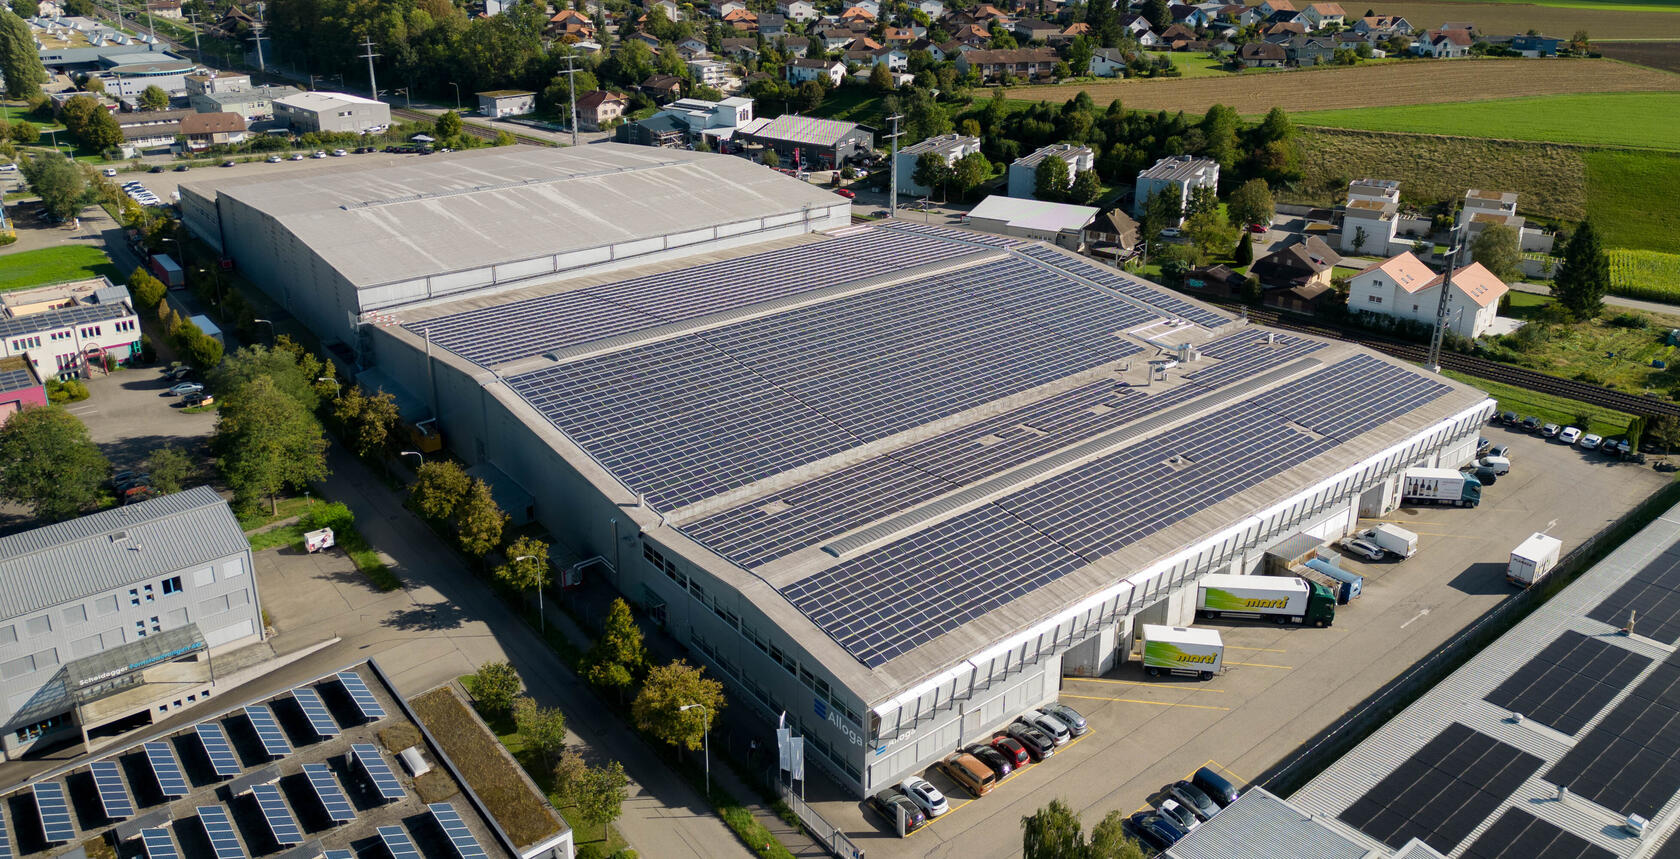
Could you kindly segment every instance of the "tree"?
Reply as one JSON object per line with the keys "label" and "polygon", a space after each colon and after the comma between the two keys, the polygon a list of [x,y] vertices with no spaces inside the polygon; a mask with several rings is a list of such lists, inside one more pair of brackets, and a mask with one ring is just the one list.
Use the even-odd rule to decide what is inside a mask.
{"label": "tree", "polygon": [[208,377],[210,389],[225,401],[236,398],[241,390],[258,378],[267,377],[276,389],[313,414],[319,406],[321,399],[315,381],[326,369],[319,359],[291,343],[289,339],[270,347],[259,344],[242,347],[222,361]]}
{"label": "tree", "polygon": [[410,502],[414,510],[435,523],[448,521],[465,498],[471,486],[471,480],[455,461],[428,461],[420,466],[410,490]]}
{"label": "tree", "polygon": [[128,279],[128,287],[139,308],[143,310],[150,310],[156,307],[164,298],[167,292],[167,286],[138,265]]}
{"label": "tree", "polygon": [[1081,170],[1076,173],[1066,195],[1067,201],[1074,204],[1088,206],[1094,204],[1102,194],[1103,190],[1101,179],[1094,170]]}
{"label": "tree", "polygon": [[650,671],[632,705],[632,714],[638,728],[656,738],[676,747],[698,752],[703,746],[705,728],[716,722],[725,704],[721,682],[704,677],[704,667],[692,666],[679,659],[667,665],[657,666]]}
{"label": "tree", "polygon": [[1022,846],[1024,859],[1082,859],[1085,855],[1085,841],[1078,815],[1059,797],[1034,813],[1022,818]]}
{"label": "tree", "polygon": [[760,154],[759,160],[761,164],[774,169],[780,167],[780,157],[774,148],[766,147]]}
{"label": "tree", "polygon": [[1653,443],[1647,447],[1661,446],[1666,454],[1674,448],[1680,445],[1680,419],[1672,415],[1656,415],[1651,418],[1642,434]]}
{"label": "tree", "polygon": [[328,475],[324,454],[328,445],[319,421],[297,401],[279,390],[272,379],[262,375],[243,386],[221,405],[212,444],[218,452],[218,464],[242,507],[248,507],[265,495],[271,500],[271,512],[277,512],[277,495],[286,488],[301,488]]}
{"label": "tree", "polygon": [[110,473],[110,463],[91,440],[85,426],[73,415],[56,406],[29,407],[13,414],[0,429],[0,497],[30,506],[36,518],[55,521],[77,516],[102,503],[102,485]]}
{"label": "tree", "polygon": [[1086,853],[1086,859],[1145,859],[1146,854],[1142,846],[1125,832],[1124,825],[1127,816],[1124,811],[1116,809],[1109,812],[1091,831]]}
{"label": "tree", "polygon": [[459,115],[453,110],[449,110],[440,115],[436,121],[434,129],[437,137],[441,140],[448,140],[456,137],[462,132],[462,121]]}
{"label": "tree", "polygon": [[553,771],[553,780],[555,791],[560,797],[563,804],[576,804],[576,794],[584,785],[584,781],[587,776],[589,768],[581,756],[575,749],[568,747],[562,751]]}
{"label": "tree", "polygon": [[1240,266],[1250,265],[1254,259],[1252,234],[1245,229],[1238,244],[1233,253],[1234,262]]}
{"label": "tree", "polygon": [[121,128],[109,110],[99,107],[78,130],[72,133],[89,149],[103,151],[123,144],[124,138]]}
{"label": "tree", "polygon": [[1228,221],[1237,227],[1245,227],[1250,224],[1269,224],[1275,214],[1275,202],[1269,185],[1262,179],[1251,179],[1240,186],[1229,195],[1226,204]]}
{"label": "tree", "polygon": [[143,91],[140,98],[142,106],[147,110],[162,110],[167,108],[170,103],[169,95],[162,88],[155,85],[149,85]]}
{"label": "tree", "polygon": [[39,3],[35,0],[12,0],[11,4],[11,11],[20,18],[27,20],[39,16]]}
{"label": "tree", "polygon": [[1183,232],[1203,256],[1211,256],[1232,247],[1236,240],[1234,237],[1236,229],[1219,217],[1217,211],[1202,210],[1192,215],[1185,221]]}
{"label": "tree", "polygon": [[520,536],[504,550],[507,561],[496,569],[495,574],[497,579],[521,592],[544,585],[549,580],[548,546],[545,542],[526,536]]}
{"label": "tree", "polygon": [[9,134],[11,140],[20,144],[31,145],[37,143],[40,137],[39,128],[34,124],[26,120],[21,120],[11,126]]}
{"label": "tree", "polygon": [[1219,203],[1216,190],[1212,186],[1202,185],[1197,185],[1192,187],[1183,212],[1185,218],[1191,218],[1204,213],[1217,213]]}
{"label": "tree", "polygon": [[472,677],[470,692],[481,708],[490,713],[506,713],[510,711],[523,685],[516,671],[509,662],[504,661],[483,664]]}
{"label": "tree", "polygon": [[83,79],[82,84],[82,89],[87,92],[101,94],[106,93],[106,88],[103,80],[99,78],[90,76]]}
{"label": "tree", "polygon": [[884,62],[878,62],[872,68],[869,77],[869,86],[877,92],[888,92],[896,89],[893,75]]}
{"label": "tree", "polygon": [[928,188],[930,194],[935,191],[944,193],[954,180],[954,171],[943,155],[935,152],[923,152],[918,157],[912,175],[912,180],[918,185]]}
{"label": "tree", "polygon": [[1568,44],[1568,46],[1573,53],[1584,54],[1591,50],[1591,45],[1589,35],[1586,30],[1577,30],[1573,34]]}
{"label": "tree", "polygon": [[521,696],[514,701],[512,708],[514,720],[517,730],[527,747],[535,750],[542,754],[545,761],[550,761],[565,747],[566,721],[563,713],[557,708],[540,707],[530,696]]}
{"label": "tree", "polygon": [[801,112],[811,112],[821,105],[828,93],[829,79],[825,77],[818,79],[811,79],[803,81],[794,90],[794,102]]}
{"label": "tree", "polygon": [[60,157],[36,157],[22,160],[21,170],[32,191],[37,194],[48,214],[62,221],[68,221],[76,216],[89,199],[89,185],[86,173],[76,162]]}
{"label": "tree", "polygon": [[1039,162],[1034,173],[1034,195],[1038,200],[1057,202],[1064,200],[1071,180],[1067,161],[1056,155],[1048,155]]}
{"label": "tree", "polygon": [[641,671],[646,661],[646,651],[642,634],[627,603],[621,598],[615,598],[609,609],[602,633],[585,656],[586,679],[597,685],[622,691],[630,686]]}
{"label": "tree", "polygon": [[965,198],[990,177],[992,170],[992,164],[982,152],[972,152],[957,159],[953,167],[953,184]]}
{"label": "tree", "polygon": [[1503,224],[1488,224],[1472,242],[1471,253],[1473,261],[1479,263],[1502,281],[1510,282],[1521,278],[1521,267],[1520,235],[1514,228]]}
{"label": "tree", "polygon": [[188,364],[202,372],[211,370],[222,361],[224,349],[222,342],[208,335],[196,325],[187,320],[183,325],[177,335],[176,344]]}
{"label": "tree", "polygon": [[35,39],[28,24],[12,11],[0,8],[0,75],[4,80],[6,90],[12,98],[29,99],[41,94],[41,86],[49,79],[35,47]]}
{"label": "tree", "polygon": [[171,494],[181,491],[186,484],[197,482],[198,470],[196,461],[178,448],[173,446],[166,446],[156,450],[148,457],[146,465],[153,489],[162,494]]}
{"label": "tree", "polygon": [[620,815],[625,798],[628,781],[621,763],[613,761],[604,766],[588,768],[572,794],[580,819],[595,826],[605,826]]}
{"label": "tree", "polygon": [[483,557],[500,543],[504,527],[510,517],[497,506],[487,482],[475,478],[456,510],[457,539],[461,550],[474,557]]}
{"label": "tree", "polygon": [[1356,254],[1360,253],[1365,245],[1368,243],[1369,236],[1366,230],[1361,226],[1356,226],[1356,230],[1352,240],[1352,245]]}
{"label": "tree", "polygon": [[1602,299],[1608,291],[1610,279],[1608,259],[1590,221],[1583,221],[1570,240],[1566,248],[1563,261],[1557,270],[1552,286],[1552,293],[1571,314],[1580,319],[1595,318],[1603,309]]}
{"label": "tree", "polygon": [[334,417],[344,429],[352,448],[362,459],[372,459],[384,450],[400,417],[394,397],[390,392],[380,391],[369,397],[360,386],[355,385],[334,403]]}

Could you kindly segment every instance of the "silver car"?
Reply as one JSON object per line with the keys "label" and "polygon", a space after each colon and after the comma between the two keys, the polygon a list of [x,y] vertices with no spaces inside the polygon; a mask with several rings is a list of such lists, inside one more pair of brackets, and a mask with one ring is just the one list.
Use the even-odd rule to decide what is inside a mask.
{"label": "silver car", "polygon": [[1349,552],[1370,561],[1379,561],[1385,556],[1386,551],[1372,542],[1362,539],[1353,539],[1344,542],[1344,548]]}
{"label": "silver car", "polygon": [[1072,732],[1063,722],[1055,717],[1034,709],[1019,717],[1018,721],[1036,728],[1050,736],[1056,746],[1062,746],[1068,743],[1072,738]]}
{"label": "silver car", "polygon": [[1071,707],[1059,702],[1054,702],[1038,709],[1039,711],[1055,718],[1067,726],[1072,734],[1076,737],[1085,735],[1090,729],[1084,717]]}

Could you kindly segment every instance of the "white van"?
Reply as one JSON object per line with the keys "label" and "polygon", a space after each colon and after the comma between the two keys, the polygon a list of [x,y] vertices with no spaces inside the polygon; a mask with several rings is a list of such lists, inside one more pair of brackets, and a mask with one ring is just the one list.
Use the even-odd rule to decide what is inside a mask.
{"label": "white van", "polygon": [[1496,476],[1503,476],[1509,473],[1511,466],[1510,460],[1506,457],[1492,456],[1487,456],[1477,461],[1477,466],[1491,469]]}

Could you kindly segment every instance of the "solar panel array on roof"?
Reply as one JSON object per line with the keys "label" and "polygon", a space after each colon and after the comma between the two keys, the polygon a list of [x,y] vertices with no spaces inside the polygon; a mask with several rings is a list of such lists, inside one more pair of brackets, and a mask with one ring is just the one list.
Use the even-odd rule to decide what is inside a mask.
{"label": "solar panel array on roof", "polygon": [[1633,617],[1632,612],[1637,611],[1636,631],[1642,636],[1671,645],[1680,643],[1680,545],[1668,549],[1651,561],[1621,587],[1592,610],[1587,617],[1619,628],[1628,624]]}
{"label": "solar panel array on roof", "polygon": [[254,797],[276,843],[282,846],[291,846],[302,843],[304,837],[300,827],[286,804],[279,788],[273,784],[255,784],[251,789]]}
{"label": "solar panel array on roof", "polygon": [[130,315],[132,311],[122,304],[94,304],[90,305],[75,305],[38,313],[20,316],[0,318],[0,338],[42,332],[52,329],[65,328],[108,321]]}
{"label": "solar panel array on roof", "polygon": [[302,765],[302,771],[322,804],[330,820],[336,823],[356,820],[356,814],[353,806],[345,795],[328,766],[322,763],[307,763]]}
{"label": "solar panel array on roof", "polygon": [[480,365],[487,366],[803,293],[974,253],[980,249],[915,235],[869,230],[862,233],[663,273],[478,309],[407,324],[404,328],[436,344]]}
{"label": "solar panel array on roof", "polygon": [[375,721],[385,718],[386,712],[360,675],[353,671],[337,673],[337,678],[351,698],[366,721]]}
{"label": "solar panel array on roof", "polygon": [[142,830],[140,834],[147,859],[180,859],[180,854],[171,836],[167,827],[156,827]]}
{"label": "solar panel array on roof", "polygon": [[453,805],[447,802],[429,803],[428,808],[436,821],[443,830],[460,859],[477,859],[488,856],[487,852],[480,844]]}
{"label": "solar panel array on roof", "polygon": [[1447,384],[1422,377],[1415,370],[1385,362],[1369,355],[1358,355],[1338,362],[1319,372],[1255,397],[1252,402],[1313,431],[1340,441],[1349,440],[1446,394],[1451,390]]}
{"label": "solar panel array on roof", "polygon": [[1201,385],[1215,387],[1268,370],[1323,348],[1322,343],[1288,335],[1246,328],[1235,333],[1211,342],[1198,350],[1204,355],[1219,359],[1218,363],[1188,372],[1185,377]]}
{"label": "solar panel array on roof", "polygon": [[1519,808],[1508,808],[1495,823],[1471,844],[1462,855],[1460,859],[1613,859],[1616,855]]}
{"label": "solar panel array on roof", "polygon": [[304,686],[292,689],[292,696],[305,715],[312,728],[319,737],[326,739],[338,736],[341,731],[327,709],[318,692],[311,687]]}
{"label": "solar panel array on roof", "polygon": [[103,760],[90,763],[90,769],[101,804],[108,819],[124,819],[134,815],[135,807],[121,773],[119,765],[113,760]]}
{"label": "solar panel array on roof", "polygon": [[13,851],[9,834],[5,822],[4,808],[0,806],[0,859],[13,859]]}
{"label": "solar panel array on roof", "polygon": [[32,792],[41,823],[44,841],[52,844],[69,842],[74,839],[75,831],[64,789],[60,783],[48,781],[34,785]]}
{"label": "solar panel array on roof", "polygon": [[1660,809],[1680,791],[1680,767],[1674,764],[1680,757],[1680,654],[1672,655],[1650,672],[1625,698],[1589,731],[1545,774],[1548,780],[1620,814],[1636,813],[1653,820]]}
{"label": "solar panel array on roof", "polygon": [[195,726],[195,730],[217,776],[227,778],[239,775],[243,769],[230,741],[221,725],[215,722],[204,722]]}
{"label": "solar panel array on roof", "polygon": [[269,706],[265,704],[253,704],[245,707],[244,711],[266,752],[272,757],[284,757],[292,752],[291,745]]}
{"label": "solar panel array on roof", "polygon": [[1232,318],[1201,307],[1169,293],[1162,288],[1143,280],[1040,245],[1029,245],[1015,249],[1018,253],[1086,279],[1140,302],[1152,308],[1209,328],[1216,328],[1231,322]]}
{"label": "solar panel array on roof", "polygon": [[421,859],[421,855],[403,828],[395,825],[379,826],[376,831],[393,859]]}
{"label": "solar panel array on roof", "polygon": [[219,805],[213,806],[201,806],[196,809],[199,819],[212,846],[216,859],[246,859],[247,855],[235,831],[231,820],[225,809]]}
{"label": "solar panel array on roof", "polygon": [[963,230],[907,221],[892,220],[878,224],[879,227],[901,232],[908,232],[975,244],[1001,248],[1012,248],[1026,245],[1026,241],[1005,236],[968,230]]}
{"label": "solar panel array on roof", "polygon": [[407,793],[388,763],[373,744],[365,743],[358,743],[351,746],[352,756],[362,768],[374,785],[381,798],[387,801],[394,801],[406,797]]}
{"label": "solar panel array on roof", "polygon": [[1397,849],[1415,837],[1447,856],[1543,764],[1540,758],[1493,739],[1459,723],[1452,724],[1341,813],[1338,819]]}
{"label": "solar panel array on roof", "polygon": [[1487,701],[1569,735],[1575,734],[1617,694],[1650,665],[1651,659],[1602,640],[1572,631],[1566,631],[1484,697]]}
{"label": "solar panel array on roof", "polygon": [[356,859],[354,852],[349,850],[326,850],[322,855],[322,859]]}
{"label": "solar panel array on roof", "polygon": [[164,796],[173,799],[185,796],[191,791],[172,747],[167,741],[153,741],[144,744],[143,749]]}

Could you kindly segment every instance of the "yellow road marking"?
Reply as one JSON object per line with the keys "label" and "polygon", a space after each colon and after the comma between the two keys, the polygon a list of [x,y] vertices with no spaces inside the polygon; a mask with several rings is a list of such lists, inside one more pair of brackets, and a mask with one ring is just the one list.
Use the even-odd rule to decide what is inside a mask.
{"label": "yellow road marking", "polygon": [[1166,690],[1222,693],[1226,690],[1189,687],[1188,685],[1170,686],[1159,683],[1115,680],[1110,679],[1078,677],[1069,676],[1062,679],[1111,684],[1136,686]]}
{"label": "yellow road marking", "polygon": [[1178,707],[1222,711],[1229,711],[1230,708],[1217,706],[1151,701],[1136,699],[1064,694],[1062,697],[1084,700],[1092,700],[1131,703],[1168,707]]}
{"label": "yellow road marking", "polygon": [[1228,660],[1223,664],[1232,665],[1238,665],[1250,667],[1259,667],[1288,670],[1292,670],[1293,666],[1287,666],[1259,663],[1237,662]]}
{"label": "yellow road marking", "polygon": [[1280,649],[1264,648],[1244,647],[1232,645],[1225,645],[1226,649],[1278,653],[1287,653],[1287,650]]}

